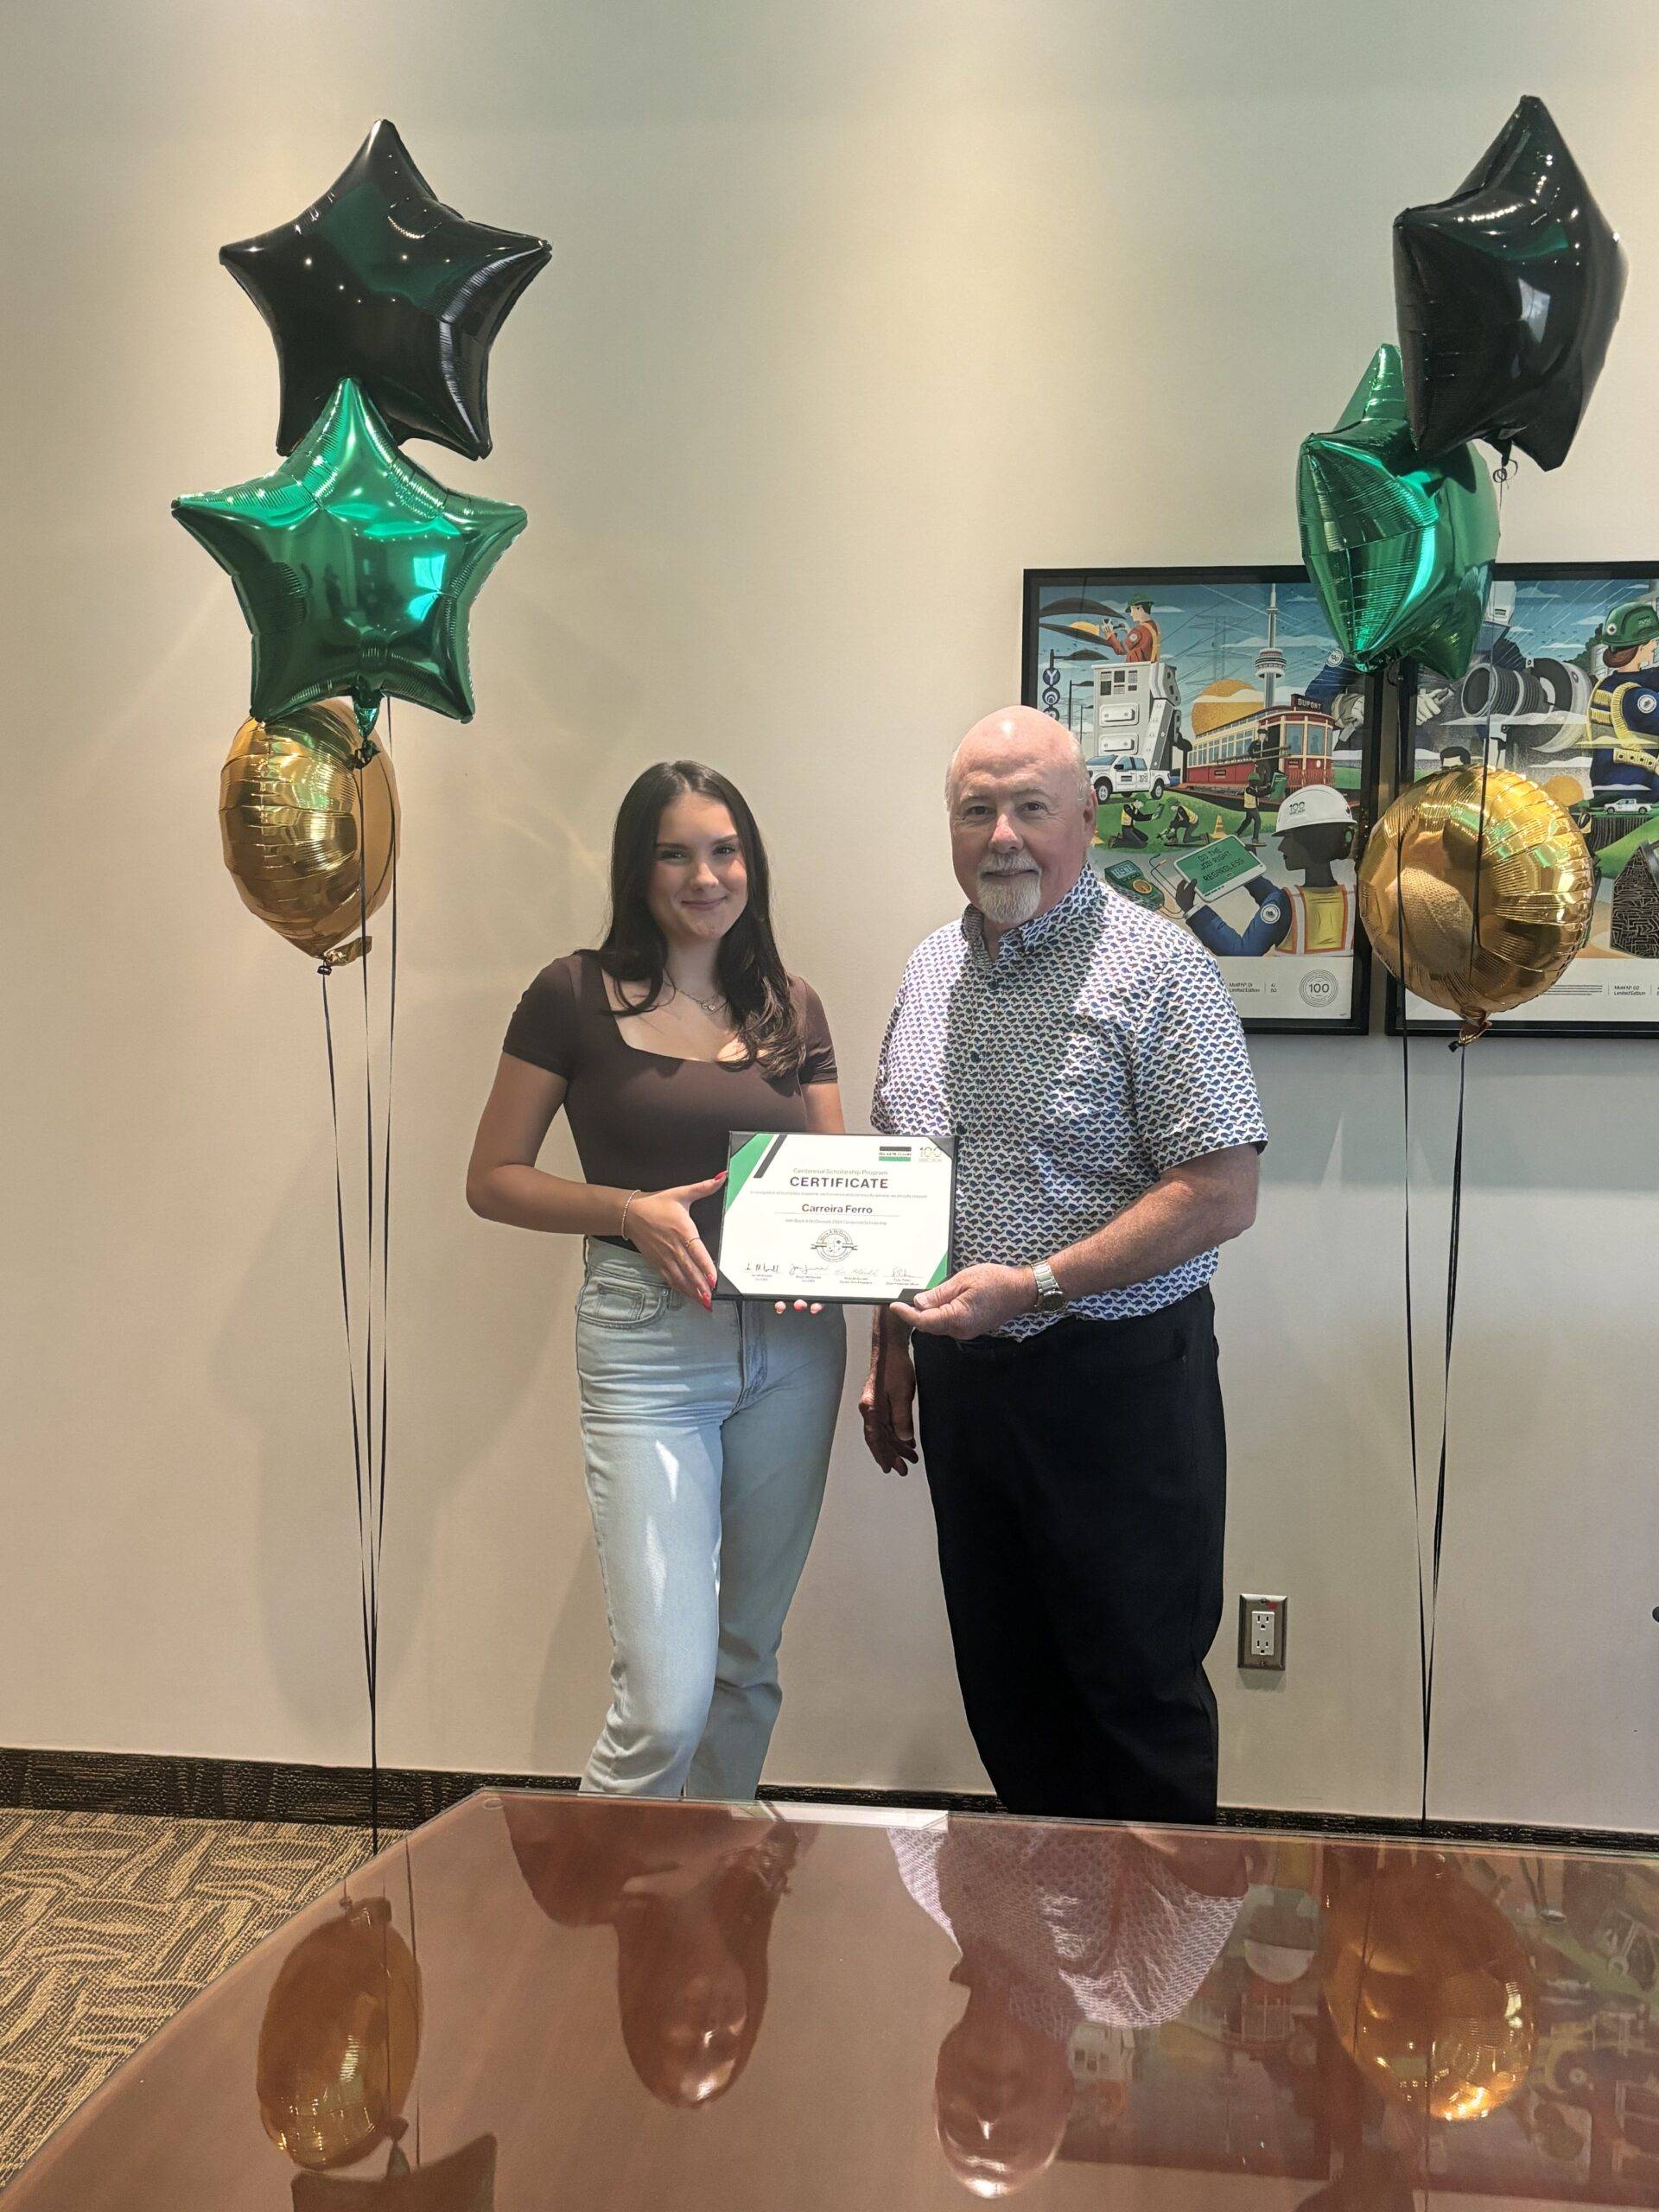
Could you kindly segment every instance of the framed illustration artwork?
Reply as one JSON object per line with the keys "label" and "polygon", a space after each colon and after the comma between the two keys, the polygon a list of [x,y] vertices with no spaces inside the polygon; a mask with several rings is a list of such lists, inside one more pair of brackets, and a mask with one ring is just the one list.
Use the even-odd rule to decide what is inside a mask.
{"label": "framed illustration artwork", "polygon": [[[1363,2085],[1325,1999],[1321,1967],[1332,1954],[1329,1847],[1307,1836],[1276,1840],[1207,1976],[1175,2018],[1128,2026],[1084,2016],[1071,2032],[1071,2102],[1060,2159],[1121,2169],[1098,2192],[1099,2202],[1144,2201],[1134,2169],[1300,2181],[1306,2187],[1255,2200],[1309,2206],[1413,2204],[1422,2190],[1434,2204],[1650,2206],[1659,2192],[1659,2085],[1651,2022],[1659,1961],[1659,1884],[1650,1861],[1516,1851],[1459,1853],[1440,1893],[1465,1927],[1507,1923],[1525,1968],[1535,2026],[1525,2078],[1462,2120],[1433,2121]],[[1403,2016],[1380,1999],[1370,2017],[1379,2041]],[[1365,2187],[1346,2191],[1332,2177],[1338,2161]],[[1389,1993],[1413,1986],[1389,1955]],[[1470,2049],[1495,2074],[1491,2035]],[[1338,1876],[1353,1882],[1359,1870],[1338,1848]],[[1169,2202],[1200,2201],[1197,2186],[1165,2192]]]}
{"label": "framed illustration artwork", "polygon": [[1098,807],[1092,864],[1109,887],[1191,931],[1215,954],[1247,1030],[1349,1034],[1368,1028],[1370,960],[1357,924],[1353,854],[1374,811],[1379,757],[1377,690],[1338,650],[1303,569],[1258,567],[1026,571],[1022,697],[1075,732],[1087,760]]}
{"label": "framed illustration artwork", "polygon": [[[1518,1010],[1494,1016],[1490,1034],[1659,1037],[1659,563],[1497,565],[1474,661],[1459,684],[1421,671],[1402,723],[1395,774],[1400,789],[1447,766],[1485,762],[1531,778],[1565,805],[1586,837],[1595,864],[1598,887],[1588,944],[1554,988]],[[1397,1034],[1403,1008],[1412,1033],[1452,1033],[1456,1021],[1389,981],[1388,1025]]]}

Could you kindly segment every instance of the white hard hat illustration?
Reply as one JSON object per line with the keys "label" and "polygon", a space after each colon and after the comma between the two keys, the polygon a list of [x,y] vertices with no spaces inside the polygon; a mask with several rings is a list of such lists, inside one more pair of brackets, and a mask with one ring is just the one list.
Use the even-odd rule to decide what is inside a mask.
{"label": "white hard hat illustration", "polygon": [[1288,830],[1320,824],[1351,824],[1353,818],[1349,803],[1341,792],[1329,785],[1307,785],[1288,796],[1279,807],[1274,823],[1274,835],[1281,835]]}

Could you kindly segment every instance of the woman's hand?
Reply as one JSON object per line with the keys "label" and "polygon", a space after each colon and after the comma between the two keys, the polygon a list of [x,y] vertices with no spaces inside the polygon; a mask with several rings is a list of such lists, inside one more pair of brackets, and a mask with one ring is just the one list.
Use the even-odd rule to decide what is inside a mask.
{"label": "woman's hand", "polygon": [[821,1314],[825,1309],[821,1302],[810,1303],[798,1298],[791,1302],[779,1299],[774,1303],[774,1312],[781,1316],[790,1311],[799,1313],[806,1312],[813,1315]]}
{"label": "woman's hand", "polygon": [[703,1181],[635,1196],[626,1206],[626,1236],[650,1262],[667,1287],[696,1300],[709,1311],[717,1271],[691,1217],[690,1205],[716,1192],[726,1180],[725,1171]]}

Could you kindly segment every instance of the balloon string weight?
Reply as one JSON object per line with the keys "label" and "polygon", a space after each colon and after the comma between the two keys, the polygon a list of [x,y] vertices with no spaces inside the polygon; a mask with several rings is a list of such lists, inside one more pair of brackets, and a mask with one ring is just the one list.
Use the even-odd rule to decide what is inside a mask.
{"label": "balloon string weight", "polygon": [[[388,1306],[392,1082],[397,999],[398,919],[397,855],[395,836],[391,849],[384,1054],[379,1052],[371,974],[364,771],[380,748],[367,737],[353,763],[359,844],[359,933],[353,941],[329,952],[320,965],[334,1161],[337,1243],[346,1360],[359,1560],[360,1623],[369,1722],[371,1847],[378,1850],[380,1819],[378,1699],[380,1597],[389,1429]],[[363,1085],[363,1206],[346,1203],[352,1142],[341,1118],[341,1080],[327,982],[334,969],[355,963],[359,969]]]}

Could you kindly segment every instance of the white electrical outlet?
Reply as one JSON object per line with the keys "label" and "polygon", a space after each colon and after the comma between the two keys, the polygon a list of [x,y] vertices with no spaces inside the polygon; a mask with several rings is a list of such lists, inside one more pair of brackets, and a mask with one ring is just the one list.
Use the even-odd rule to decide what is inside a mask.
{"label": "white electrical outlet", "polygon": [[1282,1671],[1285,1666],[1286,1622],[1287,1601],[1284,1597],[1248,1594],[1241,1594],[1238,1643],[1238,1664],[1242,1669]]}

